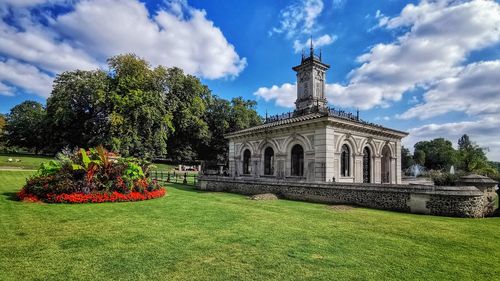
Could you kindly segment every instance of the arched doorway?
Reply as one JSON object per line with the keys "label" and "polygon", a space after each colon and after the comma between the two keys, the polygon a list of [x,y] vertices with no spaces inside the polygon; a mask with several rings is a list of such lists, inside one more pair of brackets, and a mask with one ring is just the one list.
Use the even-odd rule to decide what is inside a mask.
{"label": "arched doorway", "polygon": [[382,183],[390,183],[391,181],[391,153],[389,148],[386,144],[382,150],[381,169],[381,179]]}
{"label": "arched doorway", "polygon": [[370,183],[371,181],[371,155],[370,151],[368,147],[365,147],[363,151],[363,183]]}
{"label": "arched doorway", "polygon": [[251,163],[250,165],[251,157],[251,153],[249,149],[246,149],[243,154],[243,174],[250,174],[251,170]]}
{"label": "arched doorway", "polygon": [[267,147],[264,152],[264,175],[273,175],[274,173],[274,152],[272,148],[271,147]]}
{"label": "arched doorway", "polygon": [[291,175],[294,176],[303,176],[304,172],[304,151],[301,145],[297,144],[295,145],[294,145],[291,151]]}

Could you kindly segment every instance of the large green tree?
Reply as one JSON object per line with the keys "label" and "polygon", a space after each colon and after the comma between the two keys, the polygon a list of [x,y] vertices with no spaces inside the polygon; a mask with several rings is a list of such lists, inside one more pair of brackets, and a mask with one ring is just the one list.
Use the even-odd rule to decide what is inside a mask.
{"label": "large green tree", "polygon": [[483,148],[472,142],[467,134],[464,134],[458,141],[458,154],[457,158],[459,166],[459,168],[466,172],[478,173],[491,175],[496,173],[496,168],[489,163]]}
{"label": "large green tree", "polygon": [[207,86],[203,85],[197,77],[190,75],[185,75],[179,68],[173,68],[168,70],[167,75],[167,80],[169,87],[167,102],[166,106],[172,110],[174,131],[168,142],[169,151],[168,156],[173,160],[179,162],[187,162],[200,159],[200,148],[208,143],[210,138],[210,134],[208,125],[204,117],[211,97],[211,93]]}
{"label": "large green tree", "polygon": [[109,118],[110,105],[108,95],[108,75],[103,71],[83,71],[78,70],[69,72],[63,72],[56,77],[51,95],[47,100],[47,127],[50,131],[49,135],[50,141],[49,146],[54,153],[64,147],[74,148],[75,147],[85,147],[95,146],[101,144],[109,146]]}
{"label": "large green tree", "polygon": [[18,105],[14,106],[7,115],[5,128],[5,138],[7,146],[16,146],[26,148],[32,150],[37,154],[43,148],[46,143],[44,131],[45,125],[44,123],[46,111],[42,104],[35,101],[27,100]]}
{"label": "large green tree", "polygon": [[441,170],[446,169],[455,164],[456,160],[456,152],[453,147],[451,142],[443,138],[437,138],[430,141],[423,141],[416,143],[414,147],[415,151],[422,151],[425,155],[425,167],[428,169]]}
{"label": "large green tree", "polygon": [[173,131],[172,118],[172,110],[163,104],[168,100],[168,81],[166,77],[168,71],[161,66],[153,69],[146,61],[131,54],[112,57],[107,61],[110,67],[109,88],[109,101],[110,111],[109,115],[110,125],[111,148],[125,155],[131,155],[149,158],[165,157],[167,153],[167,142],[169,134]]}

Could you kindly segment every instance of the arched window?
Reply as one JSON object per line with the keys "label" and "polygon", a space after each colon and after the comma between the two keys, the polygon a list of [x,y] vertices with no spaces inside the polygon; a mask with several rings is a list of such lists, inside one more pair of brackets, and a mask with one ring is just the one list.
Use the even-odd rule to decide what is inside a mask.
{"label": "arched window", "polygon": [[274,173],[274,152],[272,148],[271,147],[267,147],[265,150],[264,155],[264,174],[267,175],[273,175]]}
{"label": "arched window", "polygon": [[344,144],[341,149],[341,176],[346,177],[350,176],[350,152],[349,147],[345,144]]}
{"label": "arched window", "polygon": [[291,151],[291,175],[294,176],[303,176],[304,170],[304,151],[302,147],[298,144],[294,145]]}
{"label": "arched window", "polygon": [[250,163],[251,157],[251,153],[249,149],[246,149],[243,154],[243,174],[250,174],[250,167],[251,167]]}
{"label": "arched window", "polygon": [[385,145],[382,151],[381,168],[381,177],[382,183],[390,183],[391,159],[390,161],[391,156],[390,149],[387,145]]}
{"label": "arched window", "polygon": [[363,151],[363,182],[366,183],[370,183],[371,181],[371,155],[370,151],[368,147],[365,147]]}

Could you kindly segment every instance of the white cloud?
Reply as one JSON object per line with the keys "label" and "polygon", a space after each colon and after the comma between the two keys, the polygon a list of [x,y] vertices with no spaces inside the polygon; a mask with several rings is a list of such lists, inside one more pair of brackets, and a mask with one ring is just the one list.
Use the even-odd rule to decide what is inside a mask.
{"label": "white cloud", "polygon": [[[336,41],[337,37],[336,35],[330,35],[326,34],[312,40],[314,48],[319,48],[323,46],[329,45]],[[293,45],[295,53],[298,53],[305,49],[309,49],[311,43],[311,39],[308,39],[304,42],[300,42],[299,40],[295,40]]]}
{"label": "white cloud", "polygon": [[[71,5],[74,1],[31,1],[0,3],[1,12],[0,31],[0,56],[6,57],[29,64],[38,69],[41,74],[48,73],[52,75],[66,70],[81,69],[93,69],[105,66],[105,58],[123,53],[134,53],[155,65],[176,66],[182,68],[188,73],[211,79],[237,76],[246,66],[246,58],[241,58],[237,53],[234,46],[228,42],[219,28],[207,18],[206,12],[188,6],[186,1],[171,1],[151,14],[139,0],[86,0],[78,2],[66,12],[55,17],[43,8],[56,2],[60,5]],[[11,7],[10,11],[15,11],[14,23],[6,21],[5,7]],[[18,84],[1,76],[0,81],[17,87],[27,89],[23,83]],[[35,92],[43,97],[47,93]],[[22,6],[25,8],[17,8],[12,5]],[[42,75],[38,80],[46,79]],[[31,9],[37,9],[33,14]]]}
{"label": "white cloud", "polygon": [[[51,90],[51,86],[53,79],[52,77],[44,73],[39,71],[39,69],[31,65],[22,63],[12,59],[4,61],[0,61],[0,81],[8,81],[15,85],[22,85],[23,88],[29,92],[37,94],[41,96],[46,97],[50,94]],[[9,87],[6,93],[12,94],[13,88]]]}
{"label": "white cloud", "polygon": [[400,16],[381,21],[383,26],[390,29],[401,28],[409,28],[408,32],[398,38],[395,43],[385,44],[377,44],[367,53],[360,56],[358,60],[362,65],[350,72],[350,82],[334,93],[334,98],[339,98],[343,106],[356,106],[366,109],[400,100],[404,93],[418,87],[429,87],[438,81],[454,75],[460,70],[460,65],[471,51],[480,49],[498,43],[500,39],[500,5],[492,1],[453,2],[449,3],[444,1],[432,2],[423,1],[417,6],[410,4],[404,8]]}
{"label": "white cloud", "polygon": [[309,35],[318,28],[317,24],[317,20],[323,9],[324,5],[322,0],[299,0],[286,7],[281,11],[279,16],[280,20],[280,26],[272,29],[271,34],[276,33],[284,33],[287,38],[291,39],[299,35],[304,34]]}
{"label": "white cloud", "polygon": [[335,9],[340,9],[344,7],[345,5],[347,0],[332,0],[332,7]]}
{"label": "white cloud", "polygon": [[12,96],[15,94],[13,93],[14,89],[13,88],[1,82],[0,83],[0,95],[8,96]]}
{"label": "white cloud", "polygon": [[451,141],[455,145],[456,145],[458,138],[464,134],[468,134],[472,140],[482,147],[486,147],[490,150],[486,153],[489,159],[495,161],[500,161],[500,129],[500,118],[494,117],[485,117],[475,121],[469,121],[439,124],[429,124],[408,130],[409,136],[403,139],[403,145],[406,147],[412,148],[415,143],[422,140],[429,140],[440,137],[443,137]]}
{"label": "white cloud", "polygon": [[262,87],[257,90],[257,91],[253,94],[259,98],[263,98],[266,102],[271,100],[275,100],[276,105],[283,107],[291,108],[295,106],[296,94],[296,84],[285,83],[284,85],[278,86],[275,85],[270,88]]}
{"label": "white cloud", "polygon": [[405,112],[399,117],[403,119],[417,118],[422,119],[426,119],[444,114],[450,112],[464,112],[471,116],[490,114],[496,114],[500,116],[500,84],[498,80],[500,76],[500,60],[496,60],[469,64],[454,76],[446,78],[438,82],[434,88],[425,93],[423,103],[419,104]]}

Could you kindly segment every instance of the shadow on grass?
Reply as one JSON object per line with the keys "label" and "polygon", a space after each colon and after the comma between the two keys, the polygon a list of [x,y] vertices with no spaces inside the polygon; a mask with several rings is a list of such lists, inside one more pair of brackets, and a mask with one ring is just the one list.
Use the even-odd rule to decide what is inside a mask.
{"label": "shadow on grass", "polygon": [[18,196],[17,198],[17,193],[13,192],[5,192],[1,194],[3,196],[7,198],[7,200],[14,201],[19,201]]}

